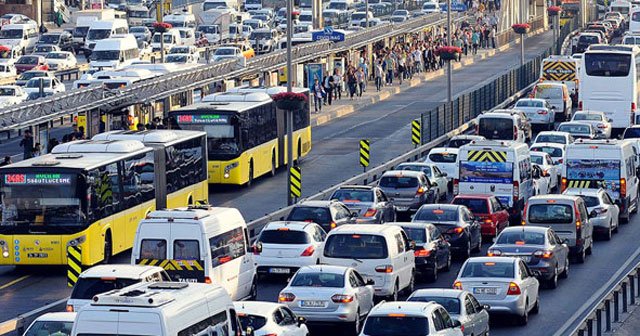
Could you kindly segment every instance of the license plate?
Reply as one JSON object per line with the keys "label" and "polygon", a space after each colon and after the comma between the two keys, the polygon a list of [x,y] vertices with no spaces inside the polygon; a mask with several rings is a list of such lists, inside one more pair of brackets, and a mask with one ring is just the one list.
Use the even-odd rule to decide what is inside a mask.
{"label": "license plate", "polygon": [[474,288],[474,294],[479,294],[496,295],[497,293],[497,288],[493,287],[478,287]]}
{"label": "license plate", "polygon": [[326,301],[316,300],[305,300],[300,302],[300,306],[302,307],[313,308],[325,308],[327,305]]}
{"label": "license plate", "polygon": [[290,273],[290,269],[286,268],[270,268],[269,271],[270,273],[279,274],[288,274]]}

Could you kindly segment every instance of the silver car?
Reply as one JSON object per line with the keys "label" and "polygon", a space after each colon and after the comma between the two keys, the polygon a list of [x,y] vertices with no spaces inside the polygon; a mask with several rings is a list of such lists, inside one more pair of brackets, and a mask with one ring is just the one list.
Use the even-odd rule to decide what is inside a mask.
{"label": "silver car", "polygon": [[539,311],[539,283],[534,274],[521,259],[513,257],[477,257],[468,259],[463,265],[453,285],[454,289],[466,290],[472,293],[481,304],[489,305],[489,313],[516,315],[520,325],[527,325],[529,312],[536,315]]}
{"label": "silver car", "polygon": [[523,111],[532,125],[541,125],[545,126],[547,130],[553,130],[555,119],[555,111],[552,107],[546,100],[537,98],[524,98],[517,101],[515,105],[515,108]]}
{"label": "silver car", "polygon": [[338,322],[348,323],[350,328],[356,334],[360,331],[361,323],[374,306],[374,289],[372,280],[366,280],[354,269],[350,267],[323,265],[314,265],[300,268],[285,288],[280,292],[278,302],[288,306],[296,315],[306,318],[308,322],[334,324]]}
{"label": "silver car", "polygon": [[448,184],[447,173],[442,171],[438,168],[436,164],[431,163],[417,162],[413,162],[409,163],[403,163],[399,164],[396,168],[397,170],[420,171],[424,172],[432,187],[435,189],[434,194],[438,196],[435,198],[439,201],[443,201],[447,199],[448,193]]}
{"label": "silver car", "polygon": [[430,182],[424,173],[413,171],[406,171],[395,170],[385,172],[382,176],[378,185],[383,191],[394,203],[396,212],[400,212],[404,213],[417,211],[423,204],[431,203],[435,203],[435,194],[432,189]]}
{"label": "silver car", "polygon": [[612,232],[617,232],[619,225],[619,208],[613,201],[607,192],[603,189],[584,189],[570,188],[562,192],[565,194],[579,196],[585,201],[585,204],[589,213],[589,221],[593,226],[594,233],[601,234],[606,241],[611,239]]}
{"label": "silver car", "polygon": [[469,291],[452,289],[428,288],[430,289],[421,289],[412,293],[406,301],[428,302],[433,301],[443,306],[448,312],[452,318],[459,321],[463,327],[463,332],[465,336],[476,335],[489,335],[489,314],[488,312],[489,306],[480,304],[476,298]]}
{"label": "silver car", "polygon": [[370,224],[390,222],[394,222],[396,217],[393,202],[391,202],[380,188],[372,186],[354,185],[340,186],[328,199],[337,200],[343,203],[353,214],[357,213],[356,223],[363,223]]}
{"label": "silver car", "polygon": [[611,137],[612,127],[611,123],[612,121],[604,112],[592,111],[581,111],[574,114],[571,121],[591,124],[596,131],[598,137],[607,139]]}

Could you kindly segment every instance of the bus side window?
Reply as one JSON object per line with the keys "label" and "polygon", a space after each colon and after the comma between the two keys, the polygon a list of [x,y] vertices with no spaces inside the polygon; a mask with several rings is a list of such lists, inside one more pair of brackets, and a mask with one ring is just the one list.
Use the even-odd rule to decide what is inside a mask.
{"label": "bus side window", "polygon": [[123,181],[124,197],[124,203],[125,207],[129,208],[154,199],[155,197],[155,190],[154,183],[155,177],[153,151],[148,153],[135,156],[124,161]]}
{"label": "bus side window", "polygon": [[91,206],[93,221],[107,217],[121,211],[121,199],[122,194],[120,188],[118,163],[112,163],[98,168],[97,168],[89,173],[89,175],[93,180],[91,184]]}

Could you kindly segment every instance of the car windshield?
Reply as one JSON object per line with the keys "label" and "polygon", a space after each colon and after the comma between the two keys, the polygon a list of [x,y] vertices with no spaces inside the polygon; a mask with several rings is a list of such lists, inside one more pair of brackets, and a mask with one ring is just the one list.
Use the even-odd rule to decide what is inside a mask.
{"label": "car windshield", "polygon": [[71,295],[71,299],[75,299],[88,300],[92,299],[95,295],[116,289],[120,289],[140,282],[142,280],[132,279],[125,279],[121,278],[117,279],[89,278],[80,278],[75,285]]}
{"label": "car windshield", "polygon": [[450,153],[442,152],[440,153],[430,153],[428,156],[429,160],[433,162],[440,163],[455,163],[457,158],[457,154],[453,153]]}
{"label": "car windshield", "polygon": [[93,61],[110,61],[119,60],[120,56],[120,51],[118,50],[101,50],[97,51],[93,51],[91,54],[90,59]]}
{"label": "car windshield", "polygon": [[492,262],[481,262],[475,261],[473,262],[468,262],[464,267],[461,273],[461,278],[479,277],[502,278],[514,278],[514,263],[510,261],[508,262],[498,262],[500,261]]}
{"label": "car windshield", "polygon": [[146,32],[146,28],[144,27],[131,27],[129,30],[130,33],[144,33]]}
{"label": "car windshield", "polygon": [[46,55],[47,60],[48,59],[66,59],[67,55],[67,54],[59,52],[51,52]]}
{"label": "car windshield", "polygon": [[387,246],[385,238],[383,236],[367,234],[336,234],[328,237],[324,249],[324,256],[329,258],[364,259],[382,259],[387,258],[388,254]]}
{"label": "car windshield", "polygon": [[409,164],[402,164],[395,168],[399,170],[412,171],[422,172],[428,177],[432,177],[431,168],[432,167],[426,166],[415,165]]}
{"label": "car windshield", "polygon": [[449,314],[460,314],[460,300],[457,298],[448,297],[428,296],[416,296],[408,299],[407,301],[414,302],[435,302],[441,305],[446,309]]}
{"label": "car windshield", "polygon": [[272,36],[270,32],[257,32],[255,31],[250,34],[250,39],[255,40],[271,39]]}
{"label": "car windshield", "polygon": [[235,49],[229,48],[221,48],[216,50],[215,55],[235,55]]}
{"label": "car windshield", "polygon": [[402,176],[383,176],[380,181],[379,186],[386,188],[416,188],[419,184],[418,178],[414,177]]}
{"label": "car windshield", "polygon": [[267,322],[266,318],[261,316],[249,314],[238,312],[237,314],[241,325],[243,330],[245,330],[250,327],[256,331],[265,326]]}
{"label": "car windshield", "polygon": [[4,87],[0,87],[0,96],[15,96],[16,94],[16,90],[13,88]]}
{"label": "car windshield", "polygon": [[328,6],[328,9],[345,10],[349,9],[346,2],[330,2]]}
{"label": "car windshield", "polygon": [[418,245],[424,244],[427,243],[427,237],[425,228],[404,227],[403,225],[403,229],[409,238],[409,239],[413,241]]}
{"label": "car windshield", "polygon": [[168,55],[166,59],[168,63],[185,63],[187,60],[187,55],[178,54],[176,55]]}
{"label": "car windshield", "polygon": [[565,136],[557,135],[553,135],[541,134],[536,137],[535,143],[541,143],[546,142],[551,143],[566,144],[567,140]]}
{"label": "car windshield", "polygon": [[274,230],[268,230],[262,231],[258,240],[259,241],[264,244],[306,244],[310,243],[309,235],[303,231],[290,230],[287,228],[282,228]]}
{"label": "car windshield", "polygon": [[413,219],[414,222],[418,221],[435,222],[453,222],[458,221],[459,212],[457,208],[441,209],[425,208],[427,209],[420,209],[416,214]]}
{"label": "car windshield", "polygon": [[569,132],[567,133],[576,134],[589,134],[590,130],[589,126],[583,125],[560,125],[558,129],[558,131]]}
{"label": "car windshield", "polygon": [[626,128],[624,132],[623,138],[626,139],[636,138],[640,138],[640,128]]}
{"label": "car windshield", "polygon": [[541,108],[544,107],[544,106],[543,102],[539,101],[531,100],[521,100],[516,103],[516,107],[537,107]]}
{"label": "car windshield", "polygon": [[19,29],[3,29],[1,30],[0,31],[0,39],[21,39],[23,35],[23,30]]}
{"label": "car windshield", "polygon": [[406,18],[405,16],[404,16],[392,16],[390,19],[391,22],[397,22],[395,23],[404,22]]}
{"label": "car windshield", "polygon": [[47,53],[55,49],[54,46],[50,45],[38,45],[40,46],[36,46],[34,50],[34,53]]}
{"label": "car windshield", "polygon": [[22,57],[16,61],[16,64],[21,64],[34,65],[38,64],[39,59],[38,57],[28,56],[24,56]]}
{"label": "car windshield", "polygon": [[346,189],[337,189],[331,197],[331,199],[336,199],[344,203],[373,202],[374,198],[373,191],[371,190]]}
{"label": "car windshield", "polygon": [[73,326],[73,321],[66,322],[58,321],[51,321],[41,320],[33,323],[28,330],[24,335],[25,336],[70,336]]}
{"label": "car windshield", "polygon": [[[198,31],[207,34],[214,34],[218,33],[218,31],[217,26],[199,26],[197,30]],[[232,27],[236,27],[234,26],[230,26],[230,31]]]}
{"label": "car windshield", "polygon": [[489,214],[488,203],[486,199],[478,198],[456,197],[452,203],[454,204],[463,205],[467,207],[472,213],[477,214]]}
{"label": "car windshield", "polygon": [[45,77],[46,75],[45,73],[41,72],[25,72],[19,76],[18,79],[19,80],[27,80],[38,77]]}
{"label": "car windshield", "polygon": [[577,113],[576,113],[573,118],[573,120],[578,120],[597,121],[603,121],[602,115],[597,114]]}
{"label": "car windshield", "polygon": [[423,9],[436,9],[436,4],[432,3],[426,3],[423,5]]}
{"label": "car windshield", "polygon": [[543,152],[548,154],[552,157],[562,157],[563,155],[563,150],[559,148],[547,146],[537,146],[531,149],[532,151]]}
{"label": "car windshield", "polygon": [[35,78],[28,81],[25,86],[27,88],[39,88],[41,81],[43,87],[47,88],[51,87],[52,82],[51,79],[47,78]]}
{"label": "car windshield", "polygon": [[297,273],[291,282],[290,287],[323,287],[340,288],[344,287],[344,274],[339,274],[323,272],[306,272],[302,273]]}
{"label": "car windshield", "polygon": [[92,40],[100,40],[104,39],[109,38],[109,37],[111,33],[111,29],[90,29],[88,33],[87,39]]}
{"label": "car windshield", "polygon": [[427,318],[415,316],[406,316],[402,313],[397,316],[369,316],[366,321],[363,334],[370,336],[423,336],[429,334],[429,323]]}
{"label": "car windshield", "polygon": [[545,233],[541,232],[533,232],[527,231],[523,230],[511,230],[506,232],[502,232],[498,237],[496,242],[497,244],[522,245],[545,245]]}
{"label": "car windshield", "polygon": [[545,203],[547,204],[534,204],[530,206],[527,212],[528,214],[528,221],[532,223],[561,224],[570,224],[573,220],[573,210],[571,206],[562,204]]}
{"label": "car windshield", "polygon": [[319,224],[329,224],[332,220],[329,209],[322,207],[314,207],[298,206],[293,208],[287,218],[288,221],[304,221],[313,222]]}
{"label": "car windshield", "polygon": [[43,35],[39,38],[38,43],[45,44],[57,44],[60,39],[60,37],[61,35],[46,34],[44,35]]}
{"label": "car windshield", "polygon": [[188,54],[190,53],[190,49],[187,47],[172,47],[169,52],[169,54]]}

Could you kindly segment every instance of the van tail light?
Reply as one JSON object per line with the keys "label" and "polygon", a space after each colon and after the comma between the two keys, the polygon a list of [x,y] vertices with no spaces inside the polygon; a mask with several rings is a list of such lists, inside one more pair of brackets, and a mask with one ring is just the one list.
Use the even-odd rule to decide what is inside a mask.
{"label": "van tail light", "polygon": [[457,227],[450,229],[446,231],[446,233],[451,234],[460,234],[465,230],[461,227]]}
{"label": "van tail light", "polygon": [[521,293],[520,287],[514,282],[511,282],[510,281],[508,290],[507,295],[520,295]]}
{"label": "van tail light", "polygon": [[562,176],[561,183],[561,192],[563,192],[567,189],[567,185],[568,183],[567,178],[563,177]]}
{"label": "van tail light", "polygon": [[290,302],[294,301],[296,297],[294,294],[290,293],[281,293],[278,297],[278,302]]}
{"label": "van tail light", "polygon": [[373,217],[377,214],[377,210],[375,209],[370,208],[365,212],[364,217]]}
{"label": "van tail light", "polygon": [[453,179],[453,193],[454,195],[458,195],[459,191],[459,179]]}
{"label": "van tail light", "polygon": [[417,257],[421,257],[423,258],[431,256],[432,250],[420,249],[414,251],[414,256]]}
{"label": "van tail light", "polygon": [[528,203],[529,202],[525,203],[523,212],[521,220],[521,224],[522,226],[526,225],[526,221],[527,211]]}
{"label": "van tail light", "polygon": [[631,102],[631,111],[632,113],[636,112],[636,107],[637,107],[635,102]]}
{"label": "van tail light", "polygon": [[545,259],[551,259],[553,256],[553,252],[548,250],[537,250],[539,251],[535,251],[533,255],[534,256],[538,258]]}
{"label": "van tail light", "polygon": [[313,255],[315,251],[315,248],[313,246],[309,246],[302,252],[301,256],[304,257],[308,257]]}
{"label": "van tail light", "polygon": [[620,181],[620,194],[621,198],[625,198],[627,193],[626,179],[625,178],[621,178]]}
{"label": "van tail light", "polygon": [[455,281],[453,285],[453,289],[461,290],[463,289],[462,287],[462,283],[459,281]]}
{"label": "van tail light", "polygon": [[583,108],[583,103],[584,102],[580,101],[578,103],[578,110],[582,110]]}
{"label": "van tail light", "polygon": [[206,276],[204,279],[204,282],[207,284],[212,284],[212,281],[210,277]]}
{"label": "van tail light", "polygon": [[518,137],[518,130],[517,126],[513,126],[513,138],[515,141]]}
{"label": "van tail light", "polygon": [[66,305],[66,312],[74,312],[74,309],[72,305]]}
{"label": "van tail light", "polygon": [[375,267],[375,271],[379,273],[392,273],[393,271],[393,266],[391,265],[380,265]]}
{"label": "van tail light", "polygon": [[515,204],[518,200],[519,196],[519,181],[513,181],[513,200],[514,206],[515,208]]}
{"label": "van tail light", "polygon": [[548,113],[548,111],[544,110],[539,110],[538,109],[537,114],[543,115],[547,115]]}
{"label": "van tail light", "polygon": [[348,295],[336,294],[331,297],[331,300],[335,303],[348,303],[353,302],[354,298],[352,295]]}
{"label": "van tail light", "polygon": [[502,254],[503,253],[499,250],[495,249],[489,249],[487,252],[487,256],[491,257],[496,256],[501,256]]}

